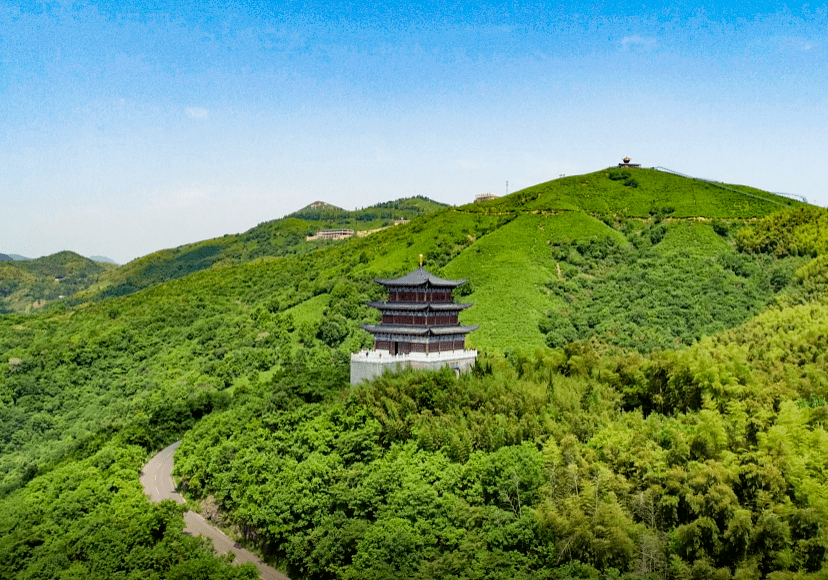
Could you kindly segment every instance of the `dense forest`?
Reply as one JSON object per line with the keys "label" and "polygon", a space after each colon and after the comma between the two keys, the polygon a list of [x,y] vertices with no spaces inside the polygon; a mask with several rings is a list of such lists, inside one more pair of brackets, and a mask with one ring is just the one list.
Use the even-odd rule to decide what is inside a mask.
{"label": "dense forest", "polygon": [[[823,578],[828,540],[828,438],[824,427],[828,411],[827,211],[737,185],[727,191],[675,176],[642,169],[620,180],[612,170],[557,180],[490,202],[434,211],[368,237],[268,255],[249,244],[231,261],[220,238],[114,270],[111,287],[139,280],[130,292],[89,291],[29,314],[3,314],[0,321],[0,578],[253,578],[256,570],[214,557],[203,540],[182,535],[181,508],[171,503],[151,505],[141,492],[137,473],[150,454],[183,436],[175,471],[192,509],[205,505],[224,528],[295,578],[464,578]],[[419,252],[436,274],[470,280],[458,292],[476,305],[462,314],[465,322],[482,325],[468,340],[482,355],[469,374],[406,372],[353,387],[347,384],[349,354],[371,343],[359,326],[377,316],[364,302],[383,296],[374,279],[403,273],[415,266]],[[258,230],[256,248],[280,244],[281,227]],[[201,262],[180,276],[175,261],[193,251],[185,264]]]}

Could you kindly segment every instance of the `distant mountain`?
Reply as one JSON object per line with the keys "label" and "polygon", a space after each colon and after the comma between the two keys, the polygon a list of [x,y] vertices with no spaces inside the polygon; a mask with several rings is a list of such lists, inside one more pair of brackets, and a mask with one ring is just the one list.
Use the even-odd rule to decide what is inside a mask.
{"label": "distant mountain", "polygon": [[339,241],[309,241],[305,239],[320,230],[346,228],[365,233],[374,231],[445,209],[448,205],[420,196],[381,203],[359,210],[349,211],[325,202],[317,201],[283,218],[262,223],[244,233],[229,235],[158,252],[136,259],[105,276],[100,283],[90,288],[83,298],[102,298],[129,294],[141,289],[207,269],[217,264],[228,265],[239,264],[267,256],[274,257],[305,254]]}
{"label": "distant mountain", "polygon": [[[288,218],[296,218],[311,221],[324,221],[329,222],[331,226],[353,226],[355,222],[359,223],[374,222],[378,220],[393,220],[408,219],[447,207],[446,204],[440,203],[423,196],[416,196],[377,204],[360,210],[349,211],[322,201],[317,201],[285,217]],[[353,229],[374,229],[356,227]]]}
{"label": "distant mountain", "polygon": [[30,258],[16,254],[8,254],[8,256],[17,261],[24,261],[32,259]]}
{"label": "distant mountain", "polygon": [[90,259],[97,262],[101,262],[113,264],[118,265],[118,263],[112,259],[108,257],[94,255],[96,256],[90,256],[89,259]]}
{"label": "distant mountain", "polygon": [[62,297],[68,297],[96,282],[103,273],[113,269],[113,265],[97,262],[70,251],[63,251],[52,255],[30,260],[0,261],[0,310],[9,311],[25,311],[42,306],[47,302]]}
{"label": "distant mountain", "polygon": [[5,254],[0,253],[0,261],[13,261],[13,258]]}
{"label": "distant mountain", "polygon": [[301,215],[306,212],[316,211],[317,212],[346,212],[344,209],[322,201],[316,201],[293,213],[291,216]]}

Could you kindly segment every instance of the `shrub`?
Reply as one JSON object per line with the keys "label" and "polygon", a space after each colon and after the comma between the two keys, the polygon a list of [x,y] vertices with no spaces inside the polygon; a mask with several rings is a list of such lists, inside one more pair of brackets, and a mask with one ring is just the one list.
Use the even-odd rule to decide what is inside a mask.
{"label": "shrub", "polygon": [[667,231],[665,226],[661,225],[651,229],[649,235],[650,241],[652,245],[656,245],[662,241]]}
{"label": "shrub", "polygon": [[723,237],[727,237],[729,233],[729,229],[727,225],[719,220],[714,220],[712,223],[712,227],[715,233]]}
{"label": "shrub", "polygon": [[546,335],[545,341],[548,346],[552,348],[556,348],[561,347],[569,343],[578,338],[578,331],[568,317],[555,313],[553,313],[539,321],[539,330]]}
{"label": "shrub", "polygon": [[628,170],[624,170],[622,171],[610,171],[608,175],[609,179],[614,181],[627,180],[632,176]]}

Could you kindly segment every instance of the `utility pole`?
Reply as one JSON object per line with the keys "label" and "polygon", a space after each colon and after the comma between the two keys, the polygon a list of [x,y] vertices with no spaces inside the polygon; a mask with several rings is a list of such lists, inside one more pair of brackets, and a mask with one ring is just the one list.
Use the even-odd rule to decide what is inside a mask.
{"label": "utility pole", "polygon": [[509,191],[509,183],[507,179],[506,184],[506,194],[508,197]]}

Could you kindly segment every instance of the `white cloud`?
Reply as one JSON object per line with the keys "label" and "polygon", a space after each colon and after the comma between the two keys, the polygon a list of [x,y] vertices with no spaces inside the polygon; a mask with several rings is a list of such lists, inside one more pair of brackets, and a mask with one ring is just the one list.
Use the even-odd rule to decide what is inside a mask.
{"label": "white cloud", "polygon": [[818,46],[817,43],[811,41],[806,39],[792,39],[792,43],[796,49],[800,51],[807,52]]}
{"label": "white cloud", "polygon": [[196,119],[204,119],[208,118],[209,114],[206,108],[198,107],[187,107],[185,110],[187,115],[191,118]]}
{"label": "white cloud", "polygon": [[779,36],[769,40],[769,49],[789,55],[799,53],[824,53],[822,49],[824,44],[818,41],[809,38],[805,38],[798,36]]}
{"label": "white cloud", "polygon": [[195,189],[189,189],[181,191],[174,196],[178,206],[184,205],[188,205],[200,199],[207,197],[207,194],[203,191]]}
{"label": "white cloud", "polygon": [[650,49],[656,45],[656,40],[653,38],[644,37],[637,35],[623,37],[620,43],[621,47],[628,50],[632,48],[638,47],[646,49]]}

